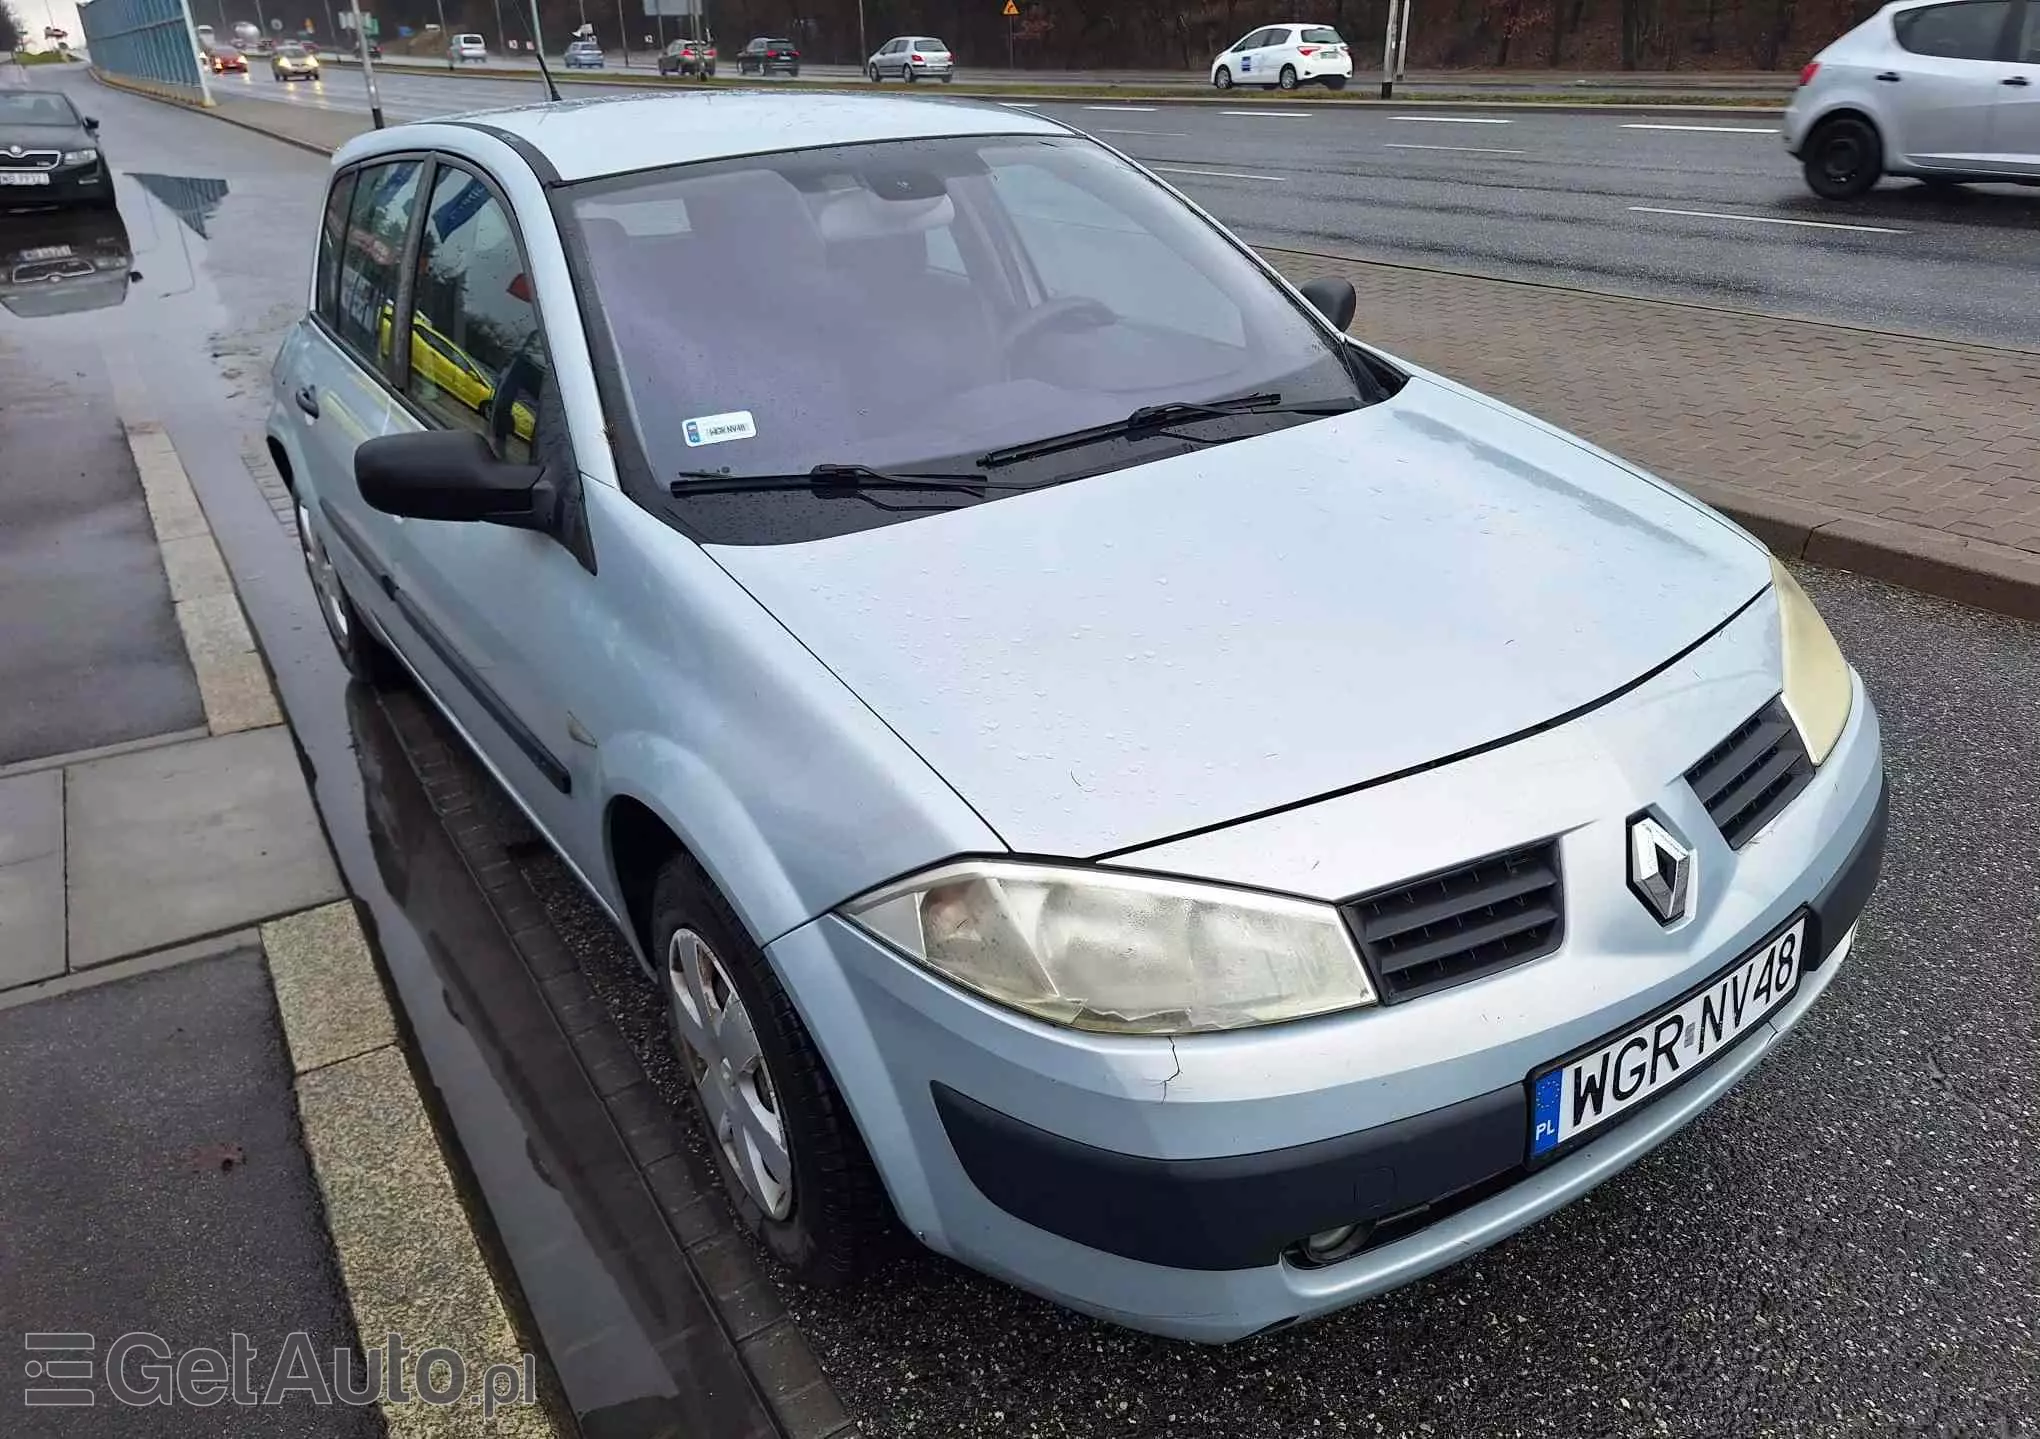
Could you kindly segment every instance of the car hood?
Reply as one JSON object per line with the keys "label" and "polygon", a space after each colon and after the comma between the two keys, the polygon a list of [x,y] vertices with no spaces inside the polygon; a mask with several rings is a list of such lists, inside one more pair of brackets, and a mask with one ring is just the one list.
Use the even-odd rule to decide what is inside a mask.
{"label": "car hood", "polygon": [[97,147],[97,143],[81,125],[48,124],[32,125],[0,123],[0,154],[17,145],[24,152],[54,150],[63,151]]}
{"label": "car hood", "polygon": [[1420,375],[1379,406],[1029,494],[829,539],[779,546],[713,547],[715,557],[939,773],[1018,852],[1073,856],[1104,855],[1376,780],[1524,732],[1608,697],[1706,636],[1769,582],[1765,552],[1716,515],[1507,408]]}

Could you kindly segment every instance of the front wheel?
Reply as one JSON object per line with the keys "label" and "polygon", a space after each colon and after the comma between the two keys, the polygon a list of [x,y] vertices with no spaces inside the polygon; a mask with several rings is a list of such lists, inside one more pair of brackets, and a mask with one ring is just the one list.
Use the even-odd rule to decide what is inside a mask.
{"label": "front wheel", "polygon": [[903,69],[903,79],[909,83],[914,83],[919,79],[918,75],[908,66]]}
{"label": "front wheel", "polygon": [[1279,88],[1285,91],[1292,91],[1298,88],[1299,81],[1297,73],[1293,66],[1284,65],[1281,70],[1278,79]]}
{"label": "front wheel", "polygon": [[1214,87],[1221,91],[1227,91],[1233,88],[1234,81],[1229,67],[1221,65],[1214,74],[1213,81]]}
{"label": "front wheel", "polygon": [[1853,116],[1841,116],[1823,123],[1808,140],[1803,157],[1804,178],[1810,189],[1822,199],[1841,201],[1855,200],[1870,191],[1882,176],[1882,145],[1877,130],[1866,120]]}
{"label": "front wheel", "polygon": [[882,75],[876,63],[871,63],[868,68],[868,77],[871,83],[876,84],[882,83]]}
{"label": "front wheel", "polygon": [[684,856],[674,856],[658,871],[653,892],[651,935],[665,986],[673,1047],[691,1084],[693,1105],[740,1222],[800,1279],[826,1286],[852,1279],[883,1253],[894,1230],[890,1207],[865,1145],[809,1033],[767,960],[704,873]]}

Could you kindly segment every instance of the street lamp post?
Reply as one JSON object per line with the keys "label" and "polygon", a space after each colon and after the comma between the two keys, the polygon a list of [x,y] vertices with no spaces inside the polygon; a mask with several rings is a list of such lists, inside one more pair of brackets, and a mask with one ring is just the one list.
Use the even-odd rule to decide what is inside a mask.
{"label": "street lamp post", "polygon": [[866,35],[866,26],[864,0],[858,0],[858,18],[859,52],[860,57],[868,58],[870,52]]}
{"label": "street lamp post", "polygon": [[377,129],[384,128],[385,124],[369,46],[369,39],[357,0],[350,0],[352,19],[357,41],[360,62],[370,103],[373,127]]}

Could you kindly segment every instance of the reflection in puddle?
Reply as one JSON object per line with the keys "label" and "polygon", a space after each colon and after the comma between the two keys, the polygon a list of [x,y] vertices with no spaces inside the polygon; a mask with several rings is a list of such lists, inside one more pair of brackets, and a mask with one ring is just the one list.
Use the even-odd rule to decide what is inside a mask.
{"label": "reflection in puddle", "polygon": [[116,210],[83,209],[12,218],[0,233],[0,307],[21,318],[38,318],[113,307],[123,303],[131,280],[140,276],[132,270],[133,252],[126,227]]}
{"label": "reflection in puddle", "polygon": [[131,172],[131,178],[178,215],[182,222],[201,238],[209,238],[206,222],[213,215],[228,192],[228,183],[221,179]]}

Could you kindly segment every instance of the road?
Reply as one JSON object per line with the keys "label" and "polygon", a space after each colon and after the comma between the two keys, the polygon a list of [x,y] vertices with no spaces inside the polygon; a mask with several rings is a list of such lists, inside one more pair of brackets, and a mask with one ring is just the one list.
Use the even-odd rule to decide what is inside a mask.
{"label": "road", "polygon": [[[2032,968],[2040,947],[2040,630],[1839,574],[1804,577],[1881,706],[1894,808],[1886,881],[1830,994],[1761,1071],[1692,1130],[1601,1191],[1488,1255],[1326,1322],[1218,1352],[1168,1344],[1086,1322],[925,1255],[845,1294],[785,1293],[831,1379],[873,1436],[1239,1436],[1341,1434],[1708,1436],[1724,1434],[2032,1435],[2036,1349],[2033,1195],[2040,1186],[2040,1042]],[[673,1413],[678,1354],[650,1337],[682,1322],[658,1294],[667,1262],[620,1213],[642,1193],[632,1176],[561,1156],[609,1141],[547,1014],[518,1024],[488,1010],[509,981],[469,957],[495,925],[459,892],[463,873],[415,823],[431,802],[388,777],[390,739],[374,705],[344,690],[285,533],[251,479],[243,453],[259,437],[263,367],[303,303],[324,162],[204,118],[68,79],[102,119],[138,275],[114,307],[83,316],[0,321],[17,354],[84,324],[122,339],[165,407],[290,709],[350,879],[371,909],[396,987],[574,1407],[616,1418],[589,1433],[642,1435]],[[549,859],[525,848],[525,866],[557,931],[669,1097],[678,1079],[658,1043],[655,1001]],[[681,1432],[720,1434],[703,1404]]]}
{"label": "road", "polygon": [[[2040,287],[2040,188],[1972,187],[1944,197],[1907,182],[1891,182],[1857,207],[1826,207],[1806,192],[1769,119],[1687,113],[1544,113],[1206,105],[1089,102],[1043,103],[1027,107],[1086,130],[1147,163],[1250,241],[1531,281],[1772,312],[2021,348],[2040,347],[2033,297]],[[391,123],[541,98],[536,83],[381,71],[383,109]],[[361,112],[367,100],[359,74],[334,68],[316,85],[228,75],[213,83],[221,99]]]}

